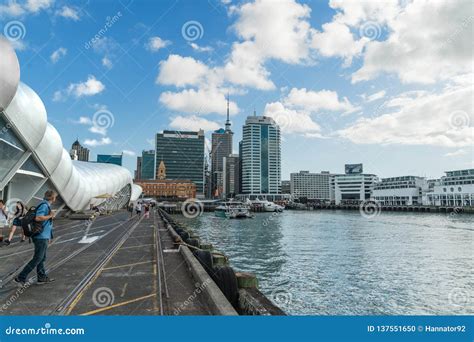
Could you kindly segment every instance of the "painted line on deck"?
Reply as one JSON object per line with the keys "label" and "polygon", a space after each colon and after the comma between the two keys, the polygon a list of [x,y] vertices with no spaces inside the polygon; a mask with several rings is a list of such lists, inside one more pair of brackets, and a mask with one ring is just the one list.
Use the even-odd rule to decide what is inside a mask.
{"label": "painted line on deck", "polygon": [[132,303],[136,302],[156,296],[155,292],[152,294],[140,297],[123,302],[122,302],[105,307],[97,309],[80,314],[80,316],[84,316],[91,315],[105,311],[118,307],[119,307]]}

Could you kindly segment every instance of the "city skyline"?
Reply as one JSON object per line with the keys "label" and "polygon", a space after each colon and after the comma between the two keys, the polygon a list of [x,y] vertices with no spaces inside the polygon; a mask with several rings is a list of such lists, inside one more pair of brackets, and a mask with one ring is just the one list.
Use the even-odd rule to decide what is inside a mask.
{"label": "city skyline", "polygon": [[[59,132],[65,146],[70,146],[78,135],[82,144],[91,150],[90,160],[95,160],[98,154],[124,154],[124,166],[133,172],[138,154],[153,147],[153,135],[164,130],[205,130],[208,147],[212,131],[224,126],[226,107],[225,96],[230,93],[230,115],[235,136],[234,149],[242,138],[242,124],[255,109],[257,114],[271,116],[282,126],[282,180],[298,170],[342,172],[345,163],[364,163],[367,172],[386,177],[410,174],[438,179],[448,170],[472,168],[472,91],[469,79],[472,72],[468,50],[472,43],[472,33],[466,28],[473,22],[467,15],[469,2],[420,3],[348,4],[341,3],[283,1],[277,6],[268,6],[268,2],[212,1],[201,4],[189,3],[176,7],[172,1],[158,4],[160,15],[147,9],[145,2],[136,1],[129,4],[77,2],[71,5],[49,0],[34,8],[21,0],[15,10],[9,1],[0,7],[2,32],[13,41],[22,66],[22,81],[37,89],[46,106],[48,116]],[[405,48],[395,42],[400,35],[429,51],[424,54],[404,50],[404,60],[397,61],[392,51]],[[429,47],[415,33],[420,26],[429,38]]]}

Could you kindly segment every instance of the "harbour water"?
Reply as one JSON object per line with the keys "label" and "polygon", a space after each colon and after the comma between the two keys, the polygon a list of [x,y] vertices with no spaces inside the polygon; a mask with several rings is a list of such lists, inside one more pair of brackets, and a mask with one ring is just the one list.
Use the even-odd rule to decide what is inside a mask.
{"label": "harbour water", "polygon": [[454,315],[474,313],[474,215],[384,212],[373,218],[366,218],[357,211],[286,211],[282,213],[258,213],[254,219],[236,220],[215,217],[213,213],[205,213],[193,219],[175,216],[194,230],[202,239],[230,257],[230,264],[237,270],[243,270],[257,274],[260,290],[290,315]]}

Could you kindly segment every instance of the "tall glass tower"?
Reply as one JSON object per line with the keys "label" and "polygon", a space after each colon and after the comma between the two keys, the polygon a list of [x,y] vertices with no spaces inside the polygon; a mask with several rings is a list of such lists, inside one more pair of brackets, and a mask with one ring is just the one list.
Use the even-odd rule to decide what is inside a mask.
{"label": "tall glass tower", "polygon": [[162,160],[166,166],[166,178],[173,180],[191,180],[196,186],[197,196],[203,196],[204,176],[204,162],[205,142],[204,131],[172,131],[166,130],[156,135],[156,152],[155,156],[156,160],[155,165],[159,165]]}
{"label": "tall glass tower", "polygon": [[243,128],[243,137],[241,150],[242,176],[241,182],[242,194],[256,195],[265,194],[280,194],[281,190],[281,142],[280,129],[273,119],[269,117],[253,115],[248,117]]}

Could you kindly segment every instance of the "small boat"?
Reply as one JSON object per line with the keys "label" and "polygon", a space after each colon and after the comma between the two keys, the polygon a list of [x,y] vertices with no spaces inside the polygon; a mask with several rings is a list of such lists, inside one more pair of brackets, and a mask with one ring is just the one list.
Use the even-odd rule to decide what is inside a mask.
{"label": "small boat", "polygon": [[253,217],[251,214],[248,206],[241,202],[232,201],[230,202],[222,202],[219,206],[215,208],[215,215],[219,217],[232,218],[249,218]]}
{"label": "small boat", "polygon": [[284,209],[284,207],[280,205],[276,204],[265,199],[266,200],[255,199],[257,200],[252,201],[248,200],[248,203],[252,206],[254,206],[258,208],[263,208],[263,211],[268,212],[282,212]]}

